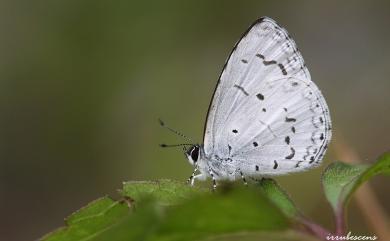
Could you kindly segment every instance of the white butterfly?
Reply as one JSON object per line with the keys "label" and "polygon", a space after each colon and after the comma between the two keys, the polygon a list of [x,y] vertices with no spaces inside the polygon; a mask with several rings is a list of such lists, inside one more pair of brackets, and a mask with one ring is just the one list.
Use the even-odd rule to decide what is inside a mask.
{"label": "white butterfly", "polygon": [[[263,17],[254,22],[235,45],[223,68],[216,87],[208,112],[205,128],[203,145],[194,145],[185,152],[189,161],[195,168],[189,180],[193,184],[195,179],[204,180],[208,177],[212,177],[214,189],[217,180],[242,178],[246,182],[244,177],[252,177],[276,175],[302,171],[319,165],[326,150],[331,137],[331,120],[326,102],[320,91],[311,79],[309,72],[299,51],[294,41],[284,28],[280,27],[275,21],[267,17]],[[201,174],[195,175],[198,170]]]}

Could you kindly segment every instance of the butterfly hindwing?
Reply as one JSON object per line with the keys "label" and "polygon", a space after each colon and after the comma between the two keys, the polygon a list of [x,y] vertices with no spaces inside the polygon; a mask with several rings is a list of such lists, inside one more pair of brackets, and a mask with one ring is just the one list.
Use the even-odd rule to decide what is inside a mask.
{"label": "butterfly hindwing", "polygon": [[320,91],[312,81],[303,59],[294,42],[285,29],[281,27],[270,18],[262,18],[255,22],[237,43],[229,57],[220,76],[209,111],[205,128],[204,141],[204,147],[206,155],[216,155],[222,158],[231,158],[237,160],[240,170],[251,175],[258,172],[262,174],[280,174],[302,170],[314,166],[320,162],[331,136],[331,123],[328,108]]}

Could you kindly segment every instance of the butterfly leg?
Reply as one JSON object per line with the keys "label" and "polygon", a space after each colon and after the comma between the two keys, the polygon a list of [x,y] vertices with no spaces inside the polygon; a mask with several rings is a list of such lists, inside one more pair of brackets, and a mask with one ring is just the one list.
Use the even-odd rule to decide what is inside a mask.
{"label": "butterfly leg", "polygon": [[208,177],[207,176],[201,173],[201,174],[196,175],[192,178],[191,182],[191,186],[195,185],[194,184],[195,179],[200,180],[204,180]]}
{"label": "butterfly leg", "polygon": [[211,177],[213,184],[213,190],[216,190],[217,184],[216,185],[216,180],[212,171],[210,167],[209,169],[209,173]]}
{"label": "butterfly leg", "polygon": [[242,180],[244,183],[244,185],[248,185],[248,184],[245,177],[240,169],[239,168],[239,172],[241,176]]}
{"label": "butterfly leg", "polygon": [[192,187],[193,183],[194,185],[194,180],[196,176],[195,175],[196,171],[197,173],[198,167],[196,166],[193,172],[189,178],[188,177],[187,183],[190,183]]}

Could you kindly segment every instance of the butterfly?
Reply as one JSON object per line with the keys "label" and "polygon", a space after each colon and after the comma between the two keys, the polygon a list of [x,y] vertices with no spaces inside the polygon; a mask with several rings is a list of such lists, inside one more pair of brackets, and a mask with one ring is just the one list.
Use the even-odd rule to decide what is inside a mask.
{"label": "butterfly", "polygon": [[[331,122],[330,115],[326,101],[315,83],[311,81],[311,77],[301,54],[293,40],[286,30],[269,17],[262,17],[254,22],[235,45],[228,58],[219,77],[208,111],[204,132],[203,144],[194,144],[189,149],[183,148],[188,161],[194,166],[194,170],[188,181],[193,185],[195,180],[204,180],[210,177],[213,182],[213,188],[216,188],[218,180],[231,180],[242,179],[246,185],[246,176],[251,178],[278,175],[302,171],[316,167],[320,164],[331,138]],[[159,123],[164,126],[163,122]]]}

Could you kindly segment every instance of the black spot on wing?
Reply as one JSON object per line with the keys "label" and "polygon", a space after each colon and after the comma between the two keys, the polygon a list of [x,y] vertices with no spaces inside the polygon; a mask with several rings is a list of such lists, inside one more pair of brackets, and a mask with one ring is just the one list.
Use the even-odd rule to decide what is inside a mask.
{"label": "black spot on wing", "polygon": [[281,70],[283,75],[287,75],[287,72],[283,64],[279,63],[278,66]]}
{"label": "black spot on wing", "polygon": [[258,57],[264,60],[265,59],[264,55],[260,54],[256,54],[256,57]]}
{"label": "black spot on wing", "polygon": [[262,108],[262,111],[265,112],[266,112],[266,108]]}
{"label": "black spot on wing", "polygon": [[296,122],[296,120],[297,119],[293,118],[286,117],[285,121],[288,122]]}
{"label": "black spot on wing", "polygon": [[304,162],[302,161],[298,161],[295,166],[295,168],[298,168],[300,163]]}
{"label": "black spot on wing", "polygon": [[256,172],[257,171],[259,171],[259,166],[257,164],[255,167]]}
{"label": "black spot on wing", "polygon": [[238,134],[238,130],[234,129],[231,131],[236,134],[237,132]]}
{"label": "black spot on wing", "polygon": [[291,130],[294,134],[296,131],[295,127],[293,126],[292,125]]}
{"label": "black spot on wing", "polygon": [[235,83],[234,87],[240,90],[247,96],[249,96],[249,94],[243,87],[236,84]]}
{"label": "black spot on wing", "polygon": [[[318,149],[312,146],[308,146],[306,149],[306,153],[303,157],[304,161],[305,160],[311,155],[313,155],[317,153]],[[314,159],[314,156],[313,156],[309,159],[313,159],[312,158]]]}
{"label": "black spot on wing", "polygon": [[290,138],[291,137],[287,136],[285,138],[286,145],[287,143],[289,146],[290,142]]}
{"label": "black spot on wing", "polygon": [[284,65],[280,63],[278,65],[278,62],[274,60],[265,60],[265,56],[261,54],[256,54],[256,57],[258,57],[262,59],[263,60],[263,64],[266,66],[277,64],[280,69],[281,70],[283,75],[287,75],[287,72]]}
{"label": "black spot on wing", "polygon": [[272,65],[272,64],[276,64],[278,63],[274,60],[268,61],[264,60],[263,63],[265,66]]}
{"label": "black spot on wing", "polygon": [[256,147],[258,146],[258,143],[257,142],[253,142],[253,146]]}
{"label": "black spot on wing", "polygon": [[264,95],[263,95],[260,93],[259,93],[255,96],[260,100],[264,100]]}
{"label": "black spot on wing", "polygon": [[277,169],[278,165],[277,161],[275,160],[274,159],[274,164],[273,169]]}
{"label": "black spot on wing", "polygon": [[311,155],[309,164],[313,163],[315,160],[314,156],[312,156]]}
{"label": "black spot on wing", "polygon": [[295,155],[295,150],[292,146],[290,149],[291,150],[291,154],[289,154],[289,155],[284,158],[286,159],[292,159]]}
{"label": "black spot on wing", "polygon": [[241,62],[246,64],[247,62],[248,64],[248,61],[244,59],[242,59]]}

